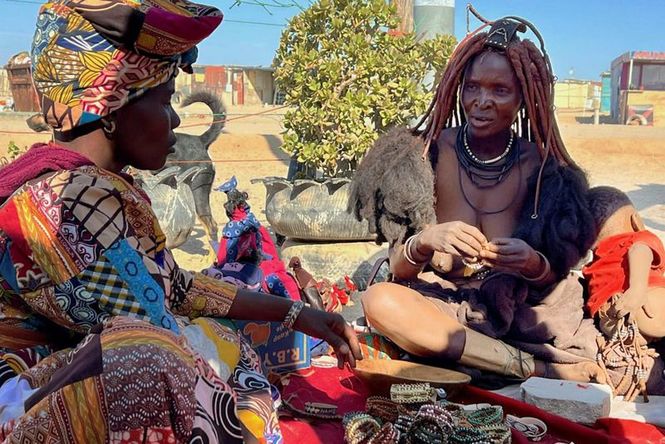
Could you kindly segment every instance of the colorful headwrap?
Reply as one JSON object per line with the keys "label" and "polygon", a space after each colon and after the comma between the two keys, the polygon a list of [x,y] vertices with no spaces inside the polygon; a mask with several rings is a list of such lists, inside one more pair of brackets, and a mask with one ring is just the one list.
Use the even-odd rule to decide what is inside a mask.
{"label": "colorful headwrap", "polygon": [[222,21],[222,13],[216,8],[192,3],[186,0],[57,0],[43,5],[39,14],[32,49],[32,63],[34,84],[41,97],[42,111],[48,124],[56,130],[62,132],[96,121],[110,114],[150,89],[165,83],[175,76],[179,67],[190,72],[197,55],[196,44],[211,34]]}

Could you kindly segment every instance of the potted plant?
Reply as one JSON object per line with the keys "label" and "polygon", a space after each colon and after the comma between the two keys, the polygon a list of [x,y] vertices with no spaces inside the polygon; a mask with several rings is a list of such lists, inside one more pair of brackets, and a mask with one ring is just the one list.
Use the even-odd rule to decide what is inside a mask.
{"label": "potted plant", "polygon": [[266,215],[276,233],[289,237],[312,240],[364,240],[372,238],[365,222],[359,222],[345,211],[348,198],[348,184],[357,164],[379,135],[392,126],[409,123],[424,112],[432,97],[432,85],[422,87],[423,80],[428,72],[441,72],[455,45],[454,37],[442,36],[432,40],[417,42],[414,34],[404,34],[396,31],[400,22],[395,7],[382,0],[318,0],[294,18],[283,33],[274,63],[276,84],[285,94],[285,104],[291,106],[284,118],[285,133],[282,149],[289,153],[299,166],[294,181],[281,178],[262,178],[267,190]]}

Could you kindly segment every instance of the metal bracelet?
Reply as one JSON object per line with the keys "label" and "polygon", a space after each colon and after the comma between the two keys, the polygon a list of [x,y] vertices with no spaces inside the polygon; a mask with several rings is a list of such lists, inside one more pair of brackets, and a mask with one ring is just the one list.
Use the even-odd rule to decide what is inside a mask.
{"label": "metal bracelet", "polygon": [[543,270],[539,276],[532,278],[526,276],[522,273],[519,273],[523,279],[528,282],[533,282],[537,283],[545,279],[549,275],[551,270],[551,266],[549,261],[540,251],[535,251],[545,265]]}
{"label": "metal bracelet", "polygon": [[421,267],[427,263],[431,259],[427,259],[421,262],[414,260],[411,254],[411,245],[416,239],[419,233],[411,236],[405,241],[403,250],[403,254],[406,260],[412,265],[416,267]]}

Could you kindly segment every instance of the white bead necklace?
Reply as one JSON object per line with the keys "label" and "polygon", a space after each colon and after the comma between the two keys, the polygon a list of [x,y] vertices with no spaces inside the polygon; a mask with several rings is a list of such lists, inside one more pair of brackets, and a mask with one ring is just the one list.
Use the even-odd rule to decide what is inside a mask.
{"label": "white bead necklace", "polygon": [[509,153],[513,143],[514,132],[510,129],[510,137],[506,148],[503,153],[496,157],[490,159],[484,160],[477,157],[470,148],[468,142],[467,135],[467,131],[468,125],[467,123],[463,129],[463,141],[464,147],[467,153],[471,158],[475,162],[479,164],[485,165],[492,164],[498,162],[506,157]]}

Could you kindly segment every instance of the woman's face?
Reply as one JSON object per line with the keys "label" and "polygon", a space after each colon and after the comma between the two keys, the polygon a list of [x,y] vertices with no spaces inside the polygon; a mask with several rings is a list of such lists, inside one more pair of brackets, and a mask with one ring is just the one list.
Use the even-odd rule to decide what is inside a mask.
{"label": "woman's face", "polygon": [[171,97],[174,92],[174,80],[150,90],[138,99],[122,108],[117,112],[116,121],[117,125],[114,139],[116,160],[125,165],[130,165],[136,168],[146,170],[155,170],[164,166],[168,154],[173,152],[176,139],[174,131],[180,124],[180,119],[171,105]]}
{"label": "woman's face", "polygon": [[506,56],[495,52],[486,52],[477,56],[470,67],[466,71],[462,91],[462,103],[468,124],[469,132],[476,137],[489,137],[505,131],[515,120],[522,103],[522,98],[520,84]]}

